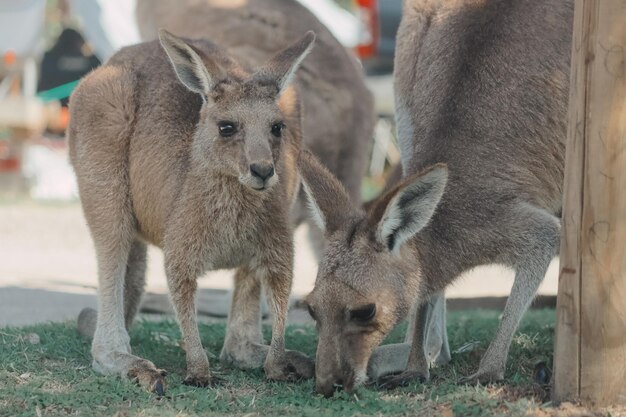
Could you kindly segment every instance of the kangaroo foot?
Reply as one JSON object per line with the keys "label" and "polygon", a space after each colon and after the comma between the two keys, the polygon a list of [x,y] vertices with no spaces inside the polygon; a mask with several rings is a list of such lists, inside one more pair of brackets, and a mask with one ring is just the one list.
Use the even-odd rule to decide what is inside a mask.
{"label": "kangaroo foot", "polygon": [[267,378],[271,380],[284,381],[293,381],[313,378],[315,371],[315,366],[314,361],[302,353],[297,351],[286,351],[282,357],[275,359],[268,358],[264,366],[264,368]]}
{"label": "kangaroo foot", "polygon": [[150,392],[156,393],[159,396],[164,396],[167,387],[167,384],[165,379],[167,372],[161,369],[157,369],[152,363],[146,360],[140,360],[135,363],[127,373],[128,378],[136,382]]}

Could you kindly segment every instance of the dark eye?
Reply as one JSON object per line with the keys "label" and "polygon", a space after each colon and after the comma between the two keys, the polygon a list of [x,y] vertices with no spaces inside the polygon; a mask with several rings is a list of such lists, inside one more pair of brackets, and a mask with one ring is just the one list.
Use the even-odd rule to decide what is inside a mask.
{"label": "dark eye", "polygon": [[282,131],[285,126],[283,122],[276,122],[278,123],[274,123],[271,128],[271,133],[276,137],[281,137],[282,133]]}
{"label": "dark eye", "polygon": [[218,123],[218,127],[220,135],[223,137],[229,137],[235,134],[237,131],[236,127],[234,123],[229,121],[223,121]]}
{"label": "dark eye", "polygon": [[368,304],[357,308],[350,311],[350,319],[355,321],[364,322],[371,321],[369,320],[373,319],[376,313],[376,304]]}
{"label": "dark eye", "polygon": [[309,314],[313,320],[317,320],[313,310],[311,306],[308,304],[307,303],[307,307]]}

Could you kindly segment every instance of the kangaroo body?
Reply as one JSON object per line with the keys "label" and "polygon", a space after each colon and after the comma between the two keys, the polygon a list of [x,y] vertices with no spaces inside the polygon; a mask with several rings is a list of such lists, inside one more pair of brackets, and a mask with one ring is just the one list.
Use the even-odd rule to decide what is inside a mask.
{"label": "kangaroo body", "polygon": [[[515,281],[497,333],[480,363],[479,370],[465,381],[489,381],[503,378],[511,339],[559,247],[561,207],[573,7],[572,1],[441,1],[407,0],[398,34],[395,69],[396,117],[405,180],[371,204],[366,214],[345,203],[340,214],[331,214],[315,184],[330,180],[306,158],[301,160],[301,171],[315,209],[322,214],[331,243],[309,302],[319,321],[320,335],[316,366],[318,391],[330,395],[337,380],[360,381],[369,362],[370,377],[389,372],[402,372],[380,382],[389,388],[417,378],[428,379],[431,359],[426,356],[424,344],[432,309],[428,303],[465,271],[482,264],[501,263],[516,270]],[[381,348],[372,356],[372,351],[396,322],[407,315],[412,317],[407,344]],[[337,307],[353,311],[351,323],[341,324],[331,318]],[[371,330],[358,336],[348,330],[367,311],[372,315],[359,324]],[[336,362],[333,349],[341,352],[343,366]],[[334,345],[326,338],[349,338]],[[334,326],[332,336],[322,329]],[[329,230],[328,225],[346,224]],[[337,280],[346,284],[340,291]],[[358,289],[358,297],[350,289]]]}
{"label": "kangaroo body", "polygon": [[[298,186],[296,159],[301,146],[301,106],[296,86],[292,84],[297,67],[310,50],[315,36],[311,33],[256,68],[239,62],[225,49],[212,42],[183,40],[163,31],[160,40],[125,48],[82,81],[71,97],[71,121],[68,133],[71,161],[76,172],[85,216],[91,231],[98,260],[99,288],[99,310],[92,348],[95,369],[101,372],[123,374],[161,395],[165,389],[164,373],[150,362],[131,354],[127,330],[135,315],[145,282],[146,248],[147,242],[163,248],[169,289],[183,337],[187,359],[187,384],[205,386],[215,383],[198,334],[195,303],[196,278],[208,269],[237,268],[235,293],[222,360],[244,368],[264,366],[269,379],[312,377],[313,365],[303,354],[284,350],[284,329],[293,268],[293,243],[290,213]],[[271,346],[262,344],[259,304],[261,285],[265,286],[274,321]],[[93,323],[84,313],[78,323]]]}

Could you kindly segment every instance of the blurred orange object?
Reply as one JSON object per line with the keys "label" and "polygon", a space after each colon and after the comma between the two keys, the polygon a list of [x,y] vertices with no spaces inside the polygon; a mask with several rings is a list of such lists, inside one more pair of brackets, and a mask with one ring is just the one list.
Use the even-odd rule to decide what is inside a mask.
{"label": "blurred orange object", "polygon": [[9,66],[13,65],[16,61],[17,57],[14,51],[10,50],[9,50],[4,54],[3,59],[4,63],[8,66]]}
{"label": "blurred orange object", "polygon": [[61,106],[59,101],[54,101],[45,104],[46,122],[46,129],[51,132],[59,134],[63,134],[65,131],[69,123],[69,111],[67,107]]}
{"label": "blurred orange object", "polygon": [[60,110],[58,122],[59,122],[59,126],[63,131],[67,128],[69,121],[69,111],[68,107],[61,107],[61,110]]}

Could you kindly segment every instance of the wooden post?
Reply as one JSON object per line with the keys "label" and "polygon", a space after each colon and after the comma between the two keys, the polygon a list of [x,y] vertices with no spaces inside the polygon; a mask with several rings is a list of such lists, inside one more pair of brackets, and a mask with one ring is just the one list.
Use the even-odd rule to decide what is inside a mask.
{"label": "wooden post", "polygon": [[626,0],[575,0],[574,36],[573,36],[568,138],[566,156],[563,217],[554,368],[554,401],[578,400],[597,405],[626,404]]}

